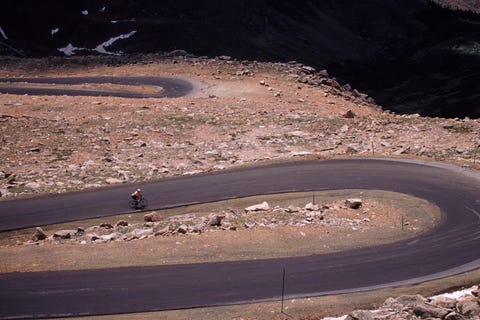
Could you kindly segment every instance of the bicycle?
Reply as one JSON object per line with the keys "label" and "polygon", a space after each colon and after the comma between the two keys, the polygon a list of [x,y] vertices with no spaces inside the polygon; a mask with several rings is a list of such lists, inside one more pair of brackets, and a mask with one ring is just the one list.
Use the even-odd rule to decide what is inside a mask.
{"label": "bicycle", "polygon": [[132,199],[129,201],[129,207],[133,209],[143,209],[147,207],[148,203],[147,198],[146,200],[143,196],[140,200],[136,200]]}

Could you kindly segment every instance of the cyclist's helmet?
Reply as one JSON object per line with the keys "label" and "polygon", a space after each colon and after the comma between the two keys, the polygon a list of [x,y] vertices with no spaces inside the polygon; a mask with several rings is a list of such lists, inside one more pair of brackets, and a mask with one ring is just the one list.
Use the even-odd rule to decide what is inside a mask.
{"label": "cyclist's helmet", "polygon": [[136,190],[139,192],[141,192],[141,189],[139,188]]}

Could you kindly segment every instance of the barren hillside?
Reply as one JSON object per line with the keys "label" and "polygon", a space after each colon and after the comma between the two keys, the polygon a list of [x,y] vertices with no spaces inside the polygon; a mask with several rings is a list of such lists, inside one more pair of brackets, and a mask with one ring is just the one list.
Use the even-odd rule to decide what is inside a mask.
{"label": "barren hillside", "polygon": [[285,62],[293,60],[321,69],[325,68],[343,84],[348,83],[373,97],[381,105],[396,112],[448,117],[480,117],[479,96],[476,84],[480,81],[478,40],[480,19],[478,15],[454,12],[424,0],[379,0],[357,1],[349,0],[251,1],[147,1],[61,1],[57,0],[39,1],[20,0],[3,4],[0,13],[0,41],[3,53],[21,56],[34,56],[98,54],[102,55],[169,52],[181,49],[198,56],[214,56],[227,55],[240,59]]}

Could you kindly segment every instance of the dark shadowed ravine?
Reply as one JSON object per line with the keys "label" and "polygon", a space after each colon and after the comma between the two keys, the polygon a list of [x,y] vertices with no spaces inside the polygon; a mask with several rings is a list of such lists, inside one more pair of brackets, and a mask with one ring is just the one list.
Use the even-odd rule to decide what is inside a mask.
{"label": "dark shadowed ravine", "polygon": [[[282,291],[282,272],[286,269],[287,297],[291,298],[359,291],[426,281],[479,268],[478,248],[480,244],[480,201],[478,194],[480,183],[474,172],[465,172],[461,168],[413,162],[373,159],[340,160],[292,162],[167,179],[142,185],[153,209],[260,194],[333,189],[383,189],[408,194],[428,200],[441,208],[443,215],[443,222],[428,232],[411,239],[391,244],[329,254],[281,259],[114,269],[0,274],[0,319],[81,316],[99,314],[111,314],[165,310],[224,305],[279,299]],[[0,202],[0,224],[4,230],[125,212],[125,198],[132,186],[124,185],[117,187],[22,200]]]}

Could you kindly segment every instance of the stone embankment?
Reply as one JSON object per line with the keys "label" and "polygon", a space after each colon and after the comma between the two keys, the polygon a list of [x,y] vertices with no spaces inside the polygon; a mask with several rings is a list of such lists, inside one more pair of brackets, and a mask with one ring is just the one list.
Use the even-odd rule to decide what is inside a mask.
{"label": "stone embankment", "polygon": [[[41,227],[37,227],[31,239],[23,244],[38,244],[43,241],[51,241],[70,242],[84,244],[93,242],[98,243],[104,243],[112,241],[126,241],[139,240],[159,236],[172,236],[190,234],[199,234],[211,231],[234,231],[240,229],[268,228],[273,229],[286,225],[298,227],[309,226],[334,226],[347,227],[354,230],[363,226],[367,226],[373,218],[368,209],[362,210],[363,200],[356,198],[329,205],[321,205],[309,203],[302,207],[290,205],[286,208],[277,207],[273,208],[266,202],[248,207],[242,212],[230,210],[219,213],[211,213],[206,216],[198,216],[194,214],[184,214],[164,218],[157,212],[152,212],[145,214],[143,223],[130,223],[122,219],[114,224],[104,223],[86,228],[80,228],[68,230],[58,230],[48,235]],[[348,210],[355,211],[354,218],[343,217],[338,214],[340,210]]]}

